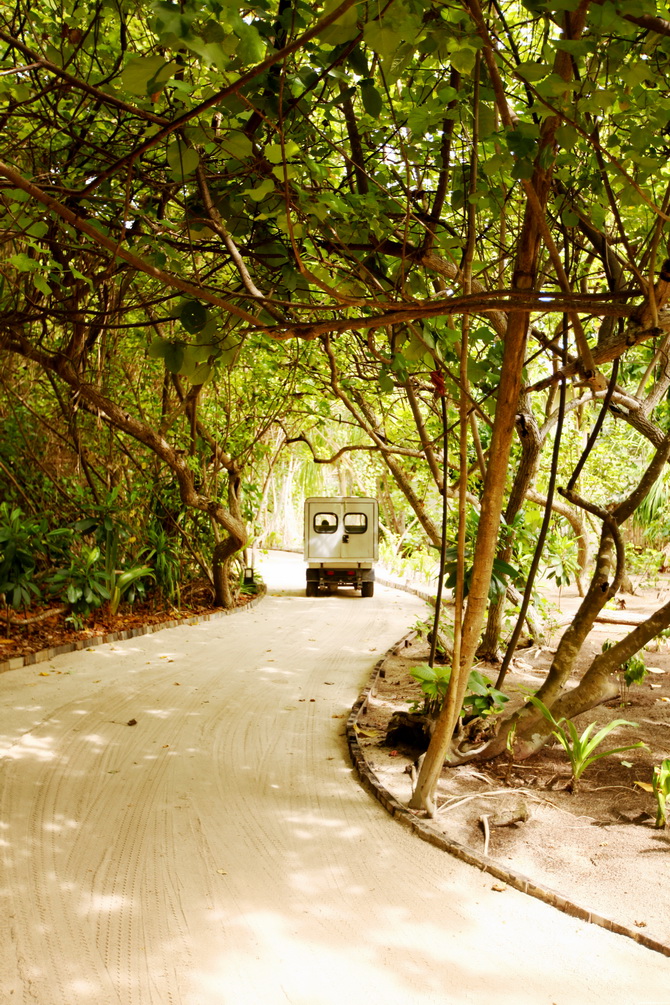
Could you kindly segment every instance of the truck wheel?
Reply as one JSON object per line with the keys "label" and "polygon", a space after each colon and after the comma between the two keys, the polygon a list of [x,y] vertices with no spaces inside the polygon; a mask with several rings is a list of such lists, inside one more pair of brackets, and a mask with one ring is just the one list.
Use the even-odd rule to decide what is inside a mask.
{"label": "truck wheel", "polygon": [[374,593],[374,581],[364,581],[361,585],[361,596],[364,598],[368,598],[373,597]]}
{"label": "truck wheel", "polygon": [[313,597],[317,596],[318,588],[318,584],[314,581],[308,581],[306,584],[305,595],[308,597]]}

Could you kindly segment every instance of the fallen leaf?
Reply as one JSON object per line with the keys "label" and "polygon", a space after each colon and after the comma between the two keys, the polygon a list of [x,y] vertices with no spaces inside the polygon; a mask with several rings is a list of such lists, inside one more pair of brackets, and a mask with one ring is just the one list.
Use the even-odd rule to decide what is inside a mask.
{"label": "fallen leaf", "polygon": [[654,791],[653,786],[649,783],[635,780],[634,784],[644,790],[644,791],[652,793]]}
{"label": "fallen leaf", "polygon": [[217,869],[217,873],[221,875],[226,875],[228,874],[225,870],[221,869]]}
{"label": "fallen leaf", "polygon": [[132,719],[127,722],[128,727],[129,726],[133,726],[137,724],[137,720],[136,719]]}
{"label": "fallen leaf", "polygon": [[507,888],[505,884],[495,884],[490,888],[494,891],[497,892],[505,892]]}
{"label": "fallen leaf", "polygon": [[51,674],[47,671],[42,671],[38,674],[41,676],[48,676]]}
{"label": "fallen leaf", "polygon": [[364,736],[373,738],[374,737],[378,737],[382,735],[382,730],[373,728],[356,726],[355,728],[357,733]]}

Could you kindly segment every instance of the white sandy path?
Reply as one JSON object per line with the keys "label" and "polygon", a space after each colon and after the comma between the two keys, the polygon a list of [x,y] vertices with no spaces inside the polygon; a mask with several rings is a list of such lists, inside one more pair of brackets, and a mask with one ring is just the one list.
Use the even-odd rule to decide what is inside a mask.
{"label": "white sandy path", "polygon": [[308,599],[302,595],[303,567],[297,557],[283,556],[265,562],[270,595],[251,612],[62,657],[0,676],[2,765],[0,806],[1,884],[0,1002],[29,1005],[415,1005],[462,1003],[557,1005],[670,1003],[670,961],[513,891],[493,892],[494,881],[422,842],[392,819],[358,786],[348,762],[342,732],[348,710],[378,655],[399,638],[423,609],[418,599],[380,587],[371,601],[353,595]]}

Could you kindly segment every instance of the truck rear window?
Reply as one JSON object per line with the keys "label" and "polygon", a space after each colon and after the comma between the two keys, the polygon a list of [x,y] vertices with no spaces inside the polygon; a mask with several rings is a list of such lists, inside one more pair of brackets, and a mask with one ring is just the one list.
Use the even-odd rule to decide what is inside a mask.
{"label": "truck rear window", "polygon": [[367,530],[368,524],[367,515],[364,513],[347,513],[344,517],[343,523],[345,531],[350,534],[362,534]]}
{"label": "truck rear window", "polygon": [[335,514],[327,512],[322,512],[314,515],[313,522],[313,527],[315,532],[321,534],[333,534],[337,530],[338,524],[338,519]]}

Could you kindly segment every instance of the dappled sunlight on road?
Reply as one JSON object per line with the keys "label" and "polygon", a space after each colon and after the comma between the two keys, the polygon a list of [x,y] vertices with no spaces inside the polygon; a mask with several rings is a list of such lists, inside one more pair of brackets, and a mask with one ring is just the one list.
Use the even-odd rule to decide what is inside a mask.
{"label": "dappled sunlight on road", "polygon": [[[238,615],[56,658],[39,673],[30,667],[0,676],[0,736],[4,754],[0,784],[0,908],[9,933],[0,950],[0,1000],[22,1005],[298,1005],[491,1005],[575,1005],[579,1002],[631,1005],[641,993],[670,980],[670,964],[628,942],[586,926],[512,890],[492,892],[492,880],[420,841],[386,814],[359,786],[348,761],[343,731],[349,709],[377,659],[424,611],[419,600],[381,588],[374,598],[297,596],[305,572],[298,558],[263,562],[266,581],[288,591]],[[564,991],[571,983],[581,991],[575,1000]]]}

